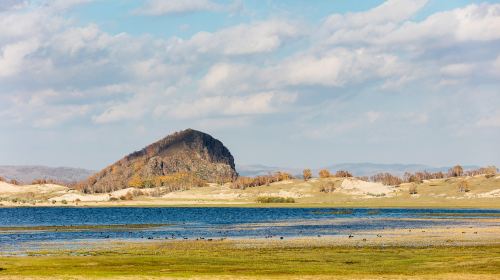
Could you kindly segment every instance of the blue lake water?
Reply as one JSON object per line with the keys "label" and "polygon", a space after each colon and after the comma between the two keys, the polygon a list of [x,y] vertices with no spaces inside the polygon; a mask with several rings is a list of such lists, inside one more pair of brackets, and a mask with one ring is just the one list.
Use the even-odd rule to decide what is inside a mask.
{"label": "blue lake water", "polygon": [[286,237],[349,234],[357,231],[398,228],[414,228],[438,226],[455,226],[474,225],[476,220],[500,215],[500,210],[470,209],[364,209],[312,208],[227,208],[135,207],[86,208],[82,207],[39,207],[37,208],[0,208],[0,227],[43,226],[101,225],[159,224],[157,227],[134,229],[128,228],[104,229],[84,229],[68,231],[40,230],[24,231],[0,230],[0,252],[6,248],[29,242],[41,242],[118,239],[171,239],[220,238],[224,237],[233,238],[280,236]]}

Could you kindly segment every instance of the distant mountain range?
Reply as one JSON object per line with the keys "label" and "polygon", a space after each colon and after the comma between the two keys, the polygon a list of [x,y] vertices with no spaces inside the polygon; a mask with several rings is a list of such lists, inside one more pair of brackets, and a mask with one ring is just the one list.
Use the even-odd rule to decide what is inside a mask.
{"label": "distant mountain range", "polygon": [[[387,172],[396,175],[402,175],[406,172],[415,172],[420,171],[439,172],[439,171],[446,172],[451,167],[435,167],[419,164],[388,164],[366,163],[341,163],[328,166],[322,168],[312,169],[314,175],[316,175],[320,169],[327,169],[333,172],[340,170],[345,170],[350,172],[355,176],[369,176],[383,172]],[[260,165],[259,164],[253,165],[243,165],[236,165],[237,170],[241,176],[253,176],[264,175],[278,171],[282,171],[290,173],[297,176],[301,176],[303,168],[280,167]],[[480,168],[477,166],[470,165],[462,167],[467,170],[470,169]]]}
{"label": "distant mountain range", "polygon": [[10,179],[14,179],[20,182],[27,184],[31,183],[34,179],[46,179],[53,180],[66,183],[80,181],[85,179],[96,172],[95,171],[80,168],[60,167],[34,166],[0,166],[0,176],[10,180]]}

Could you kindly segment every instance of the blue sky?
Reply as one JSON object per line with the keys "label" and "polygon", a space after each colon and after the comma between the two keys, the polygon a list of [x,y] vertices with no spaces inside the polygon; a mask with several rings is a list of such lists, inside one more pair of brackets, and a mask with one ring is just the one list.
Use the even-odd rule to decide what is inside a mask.
{"label": "blue sky", "polygon": [[0,130],[0,164],[36,164],[99,169],[138,149],[175,131],[190,127],[210,133],[229,147],[238,163],[296,167],[319,167],[342,162],[414,163],[442,166],[458,163],[479,165],[500,164],[500,21],[500,1],[439,1],[435,0],[361,1],[334,1],[146,0],[142,1],[84,0],[7,0],[0,3]]}

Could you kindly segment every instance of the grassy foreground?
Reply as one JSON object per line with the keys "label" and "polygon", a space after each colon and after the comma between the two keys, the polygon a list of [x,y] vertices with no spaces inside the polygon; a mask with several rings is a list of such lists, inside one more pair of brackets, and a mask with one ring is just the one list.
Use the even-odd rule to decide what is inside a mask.
{"label": "grassy foreground", "polygon": [[124,278],[137,279],[193,277],[199,279],[225,277],[229,279],[289,279],[294,278],[329,279],[333,276],[339,276],[343,279],[448,279],[498,279],[500,275],[500,245],[461,247],[391,247],[303,246],[284,245],[250,246],[232,241],[190,241],[188,242],[172,242],[133,244],[94,250],[73,252],[38,252],[38,256],[18,257],[0,257],[0,279],[39,278],[50,279]]}

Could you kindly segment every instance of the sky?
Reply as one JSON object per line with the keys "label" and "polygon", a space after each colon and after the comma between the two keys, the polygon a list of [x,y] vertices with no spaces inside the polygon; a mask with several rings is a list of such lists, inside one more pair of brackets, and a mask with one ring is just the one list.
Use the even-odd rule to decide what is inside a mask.
{"label": "sky", "polygon": [[310,1],[178,0],[1,0],[0,6],[0,164],[64,166],[100,169],[128,154],[173,132],[189,128],[204,131],[221,140],[231,151],[237,164],[261,164],[275,166],[315,168],[344,162],[415,163],[446,167],[458,163],[468,165],[500,165],[500,1],[422,0],[355,1],[339,0]]}

